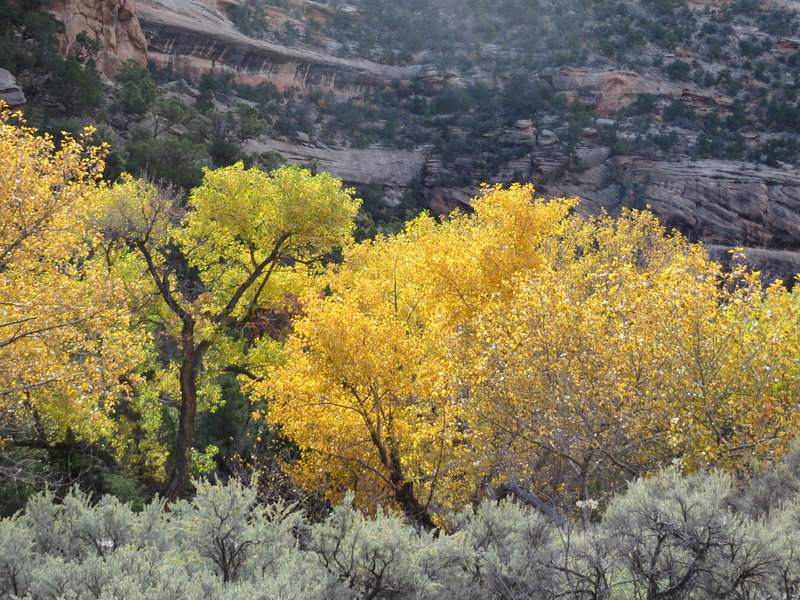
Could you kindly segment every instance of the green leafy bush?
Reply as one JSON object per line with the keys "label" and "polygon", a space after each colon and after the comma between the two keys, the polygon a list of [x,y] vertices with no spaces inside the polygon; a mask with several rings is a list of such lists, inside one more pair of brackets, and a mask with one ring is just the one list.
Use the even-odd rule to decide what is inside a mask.
{"label": "green leafy bush", "polygon": [[148,69],[140,65],[133,60],[129,60],[122,64],[114,77],[121,86],[116,96],[114,105],[117,109],[130,114],[139,115],[146,113],[156,100],[158,93],[153,79]]}

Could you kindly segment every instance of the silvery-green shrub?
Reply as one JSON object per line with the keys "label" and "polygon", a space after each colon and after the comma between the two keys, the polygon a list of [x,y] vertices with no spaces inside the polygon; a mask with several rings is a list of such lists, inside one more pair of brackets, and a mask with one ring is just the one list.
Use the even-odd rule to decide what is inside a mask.
{"label": "silvery-green shrub", "polygon": [[30,529],[22,522],[18,515],[0,521],[0,600],[14,596],[24,596],[28,591],[32,575],[33,568],[38,559],[34,552],[34,547]]}
{"label": "silvery-green shrub", "polygon": [[791,600],[800,595],[800,496],[787,493],[765,513],[751,513],[730,476],[718,473],[685,475],[671,469],[631,484],[627,492],[616,497],[599,523],[554,524],[535,511],[509,501],[485,503],[447,518],[447,531],[429,532],[412,527],[398,515],[380,511],[373,517],[364,516],[348,501],[333,509],[325,521],[312,525],[292,504],[260,504],[253,489],[234,482],[223,485],[198,483],[195,498],[168,506],[157,500],[137,513],[110,496],[94,502],[76,489],[60,500],[46,493],[31,499],[23,513],[0,521],[0,600],[382,600],[524,600],[560,598],[575,600],[656,599],[714,600]]}
{"label": "silvery-green shrub", "polygon": [[462,592],[468,581],[468,569],[471,558],[466,536],[440,536],[407,525],[399,516],[380,511],[372,518],[366,517],[352,506],[348,498],[343,504],[335,508],[328,519],[314,528],[311,534],[310,547],[316,554],[320,563],[335,579],[326,597],[341,599],[362,598],[389,599],[462,598]]}
{"label": "silvery-green shrub", "polygon": [[555,581],[553,536],[556,528],[544,517],[532,508],[507,500],[499,502],[484,502],[473,512],[469,509],[453,519],[457,530],[468,537],[473,547],[471,571],[478,591],[476,598],[520,599],[549,598],[554,596],[553,586]]}
{"label": "silvery-green shrub", "polygon": [[630,597],[651,600],[659,598],[753,598],[766,584],[775,558],[754,523],[733,510],[730,500],[733,490],[731,476],[719,472],[683,475],[675,469],[668,469],[650,478],[638,481],[612,502],[600,526],[602,532],[612,542],[608,545],[617,560],[627,570],[627,580],[619,583],[628,587]]}

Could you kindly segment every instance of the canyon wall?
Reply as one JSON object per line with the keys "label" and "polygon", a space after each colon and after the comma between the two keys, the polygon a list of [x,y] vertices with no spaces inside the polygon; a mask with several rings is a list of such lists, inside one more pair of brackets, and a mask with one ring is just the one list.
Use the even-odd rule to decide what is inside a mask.
{"label": "canyon wall", "polygon": [[134,0],[52,0],[49,9],[65,24],[64,52],[70,56],[80,51],[76,39],[81,32],[85,32],[89,37],[100,41],[100,52],[96,58],[99,70],[108,78],[112,78],[120,64],[131,59],[143,65],[147,62],[147,42],[140,26]]}
{"label": "canyon wall", "polygon": [[[578,101],[594,109],[596,121],[567,146],[568,128],[522,119],[484,135],[526,149],[499,167],[496,182],[518,178],[539,183],[545,195],[580,195],[586,213],[629,207],[652,210],[665,224],[715,248],[742,246],[754,248],[750,255],[773,263],[784,278],[800,267],[800,171],[788,164],[778,168],[731,160],[690,160],[686,154],[659,159],[615,155],[598,141],[598,128],[618,129],[619,139],[633,141],[645,133],[628,134],[622,126],[626,117],[618,112],[648,95],[664,105],[679,99],[700,116],[730,109],[733,101],[716,82],[718,68],[709,66],[714,84],[674,81],[652,66],[635,70],[558,66],[529,72],[530,79],[548,83],[556,94],[569,101]],[[52,11],[65,22],[67,51],[74,51],[76,37],[82,30],[102,43],[98,66],[110,78],[122,60],[148,61],[194,80],[203,73],[231,73],[237,82],[255,85],[268,81],[280,89],[329,90],[343,96],[357,96],[396,81],[417,81],[436,91],[463,86],[486,75],[477,68],[469,75],[430,65],[401,67],[336,56],[333,47],[310,47],[251,39],[237,30],[226,14],[239,0],[135,0],[104,0],[97,6],[86,0],[54,0]],[[429,208],[442,213],[467,205],[477,186],[446,187],[441,176],[454,167],[424,145],[416,150],[332,148],[305,134],[307,142],[262,139],[252,144],[252,151],[278,151],[292,163],[311,163],[354,184],[382,185],[394,195],[420,179]],[[308,1],[291,14],[279,8],[268,8],[277,23],[296,18],[328,23],[338,9]],[[800,40],[789,36],[777,39],[772,54],[784,56],[800,51]],[[697,0],[689,3],[696,8],[729,6],[728,0]],[[768,89],[755,79],[741,79],[747,89]],[[772,2],[790,8],[800,7],[800,2]],[[508,78],[506,73],[494,73],[497,82]],[[665,63],[678,59],[669,53]]]}
{"label": "canyon wall", "polygon": [[624,190],[620,199],[622,205],[640,209],[648,208],[658,215],[666,225],[688,233],[692,239],[714,244],[745,246],[776,250],[800,251],[800,173],[794,170],[786,170],[733,161],[705,160],[673,162],[623,157],[614,160]]}
{"label": "canyon wall", "polygon": [[[64,52],[75,55],[79,50],[76,38],[82,31],[100,42],[101,48],[97,58],[99,70],[111,79],[122,62],[131,59],[144,65],[149,60],[160,68],[172,68],[175,72],[195,78],[207,72],[232,73],[237,82],[253,85],[268,81],[282,90],[292,87],[303,89],[319,88],[345,95],[356,95],[394,79],[407,80],[414,77],[418,69],[388,66],[364,60],[347,59],[308,49],[286,46],[250,38],[237,31],[223,11],[236,4],[236,0],[104,0],[97,3],[86,0],[53,0],[50,9],[65,25]],[[332,11],[331,7],[309,3],[311,16]]]}
{"label": "canyon wall", "polygon": [[222,13],[197,0],[139,0],[139,20],[147,39],[149,59],[161,68],[171,67],[177,73],[195,77],[207,72],[232,73],[237,82],[255,85],[265,81],[271,82],[280,90],[294,87],[302,89],[318,88],[348,95],[356,95],[394,79],[410,79],[417,70],[383,65],[363,60],[346,59],[302,48],[290,47],[250,38],[237,31]]}
{"label": "canyon wall", "polygon": [[598,115],[606,115],[630,106],[642,95],[650,95],[658,98],[681,99],[694,107],[702,110],[708,107],[731,105],[731,98],[697,86],[681,82],[666,81],[648,73],[641,74],[616,69],[592,70],[562,67],[558,69],[549,69],[542,72],[540,77],[551,84],[556,91],[561,93],[570,101],[579,100],[592,102]]}

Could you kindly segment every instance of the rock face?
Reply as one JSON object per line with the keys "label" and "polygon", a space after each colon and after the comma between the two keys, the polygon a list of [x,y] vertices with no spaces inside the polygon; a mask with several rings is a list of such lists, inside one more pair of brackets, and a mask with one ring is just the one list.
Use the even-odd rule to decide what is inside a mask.
{"label": "rock face", "polygon": [[[746,261],[749,267],[762,273],[762,280],[770,282],[778,278],[788,283],[794,282],[797,275],[800,271],[800,253],[787,251],[767,250],[756,248],[745,248]],[[711,259],[724,265],[731,264],[730,246],[705,245]]]}
{"label": "rock face", "polygon": [[547,129],[542,129],[539,133],[537,137],[537,142],[540,146],[545,147],[553,146],[559,142],[558,137],[556,133],[552,131]]}
{"label": "rock face", "polygon": [[458,86],[462,84],[459,77],[455,72],[449,71],[441,72],[435,65],[423,65],[416,76],[420,81],[435,89],[442,89],[447,86]]}
{"label": "rock face", "polygon": [[690,8],[697,9],[714,8],[718,8],[730,6],[733,2],[733,0],[687,0],[687,4]]}
{"label": "rock face", "polygon": [[791,282],[800,271],[800,170],[775,168],[745,162],[716,160],[675,161],[629,156],[614,156],[597,165],[603,157],[599,154],[580,159],[595,165],[583,173],[560,180],[558,173],[566,168],[565,159],[534,159],[534,171],[556,183],[537,183],[537,192],[545,196],[575,196],[579,198],[578,212],[587,215],[597,215],[604,211],[615,215],[623,207],[652,211],[668,229],[678,229],[692,241],[704,243],[712,258],[724,264],[730,260],[729,248],[744,247],[750,267],[763,271],[767,280],[778,278]]}
{"label": "rock face", "polygon": [[351,148],[320,148],[315,146],[294,144],[277,140],[269,140],[262,142],[250,142],[248,150],[258,152],[273,151],[278,152],[291,164],[303,164],[314,163],[318,170],[327,172],[349,183],[358,184],[382,185],[395,188],[408,187],[422,172],[425,160],[424,155],[420,152],[396,150],[381,148],[355,149]]}
{"label": "rock face", "polygon": [[628,71],[614,69],[600,70],[585,70],[568,67],[562,67],[558,69],[544,71],[540,75],[542,79],[549,82],[557,92],[563,93],[569,100],[586,99],[595,103],[595,111],[601,115],[609,114],[633,104],[639,96],[647,94],[659,97],[672,98],[682,98],[696,107],[728,105],[732,102],[730,98],[690,84],[670,82]]}
{"label": "rock face", "polygon": [[764,4],[768,6],[776,7],[789,10],[800,11],[800,0],[767,0]]}
{"label": "rock face", "polygon": [[[689,161],[685,156],[749,157],[771,138],[745,120],[740,138],[744,151],[698,152],[701,119],[663,118],[670,100],[683,100],[700,118],[715,112],[721,120],[732,115],[733,94],[741,101],[772,89],[734,66],[727,85],[720,82],[727,65],[682,48],[675,55],[643,56],[644,60],[619,64],[635,64],[636,71],[605,67],[615,62],[594,59],[574,67],[557,65],[530,74],[530,80],[547,82],[560,97],[592,106],[598,118],[573,132],[566,120],[545,111],[532,116],[522,112],[483,135],[480,153],[446,161],[430,145],[421,151],[327,147],[315,142],[322,128],[294,133],[293,141],[265,140],[251,143],[248,151],[277,151],[291,163],[312,163],[352,184],[380,185],[395,195],[421,178],[424,197],[435,213],[467,208],[479,185],[467,175],[476,171],[489,182],[533,181],[544,195],[579,195],[583,212],[614,211],[623,206],[653,210],[668,227],[678,228],[692,239],[719,246],[720,257],[733,245],[758,249],[748,254],[788,272],[800,265],[800,169],[775,169],[742,162],[709,160]],[[316,38],[314,49],[302,42],[294,46],[279,33],[310,24],[328,35],[340,17],[364,18],[353,5],[300,0],[263,7],[264,28],[259,35],[275,41],[255,40],[239,32],[226,14],[245,0],[98,0],[53,0],[52,10],[65,22],[67,50],[76,52],[75,38],[82,30],[103,43],[98,65],[109,78],[122,60],[133,58],[141,63],[149,61],[194,80],[204,73],[231,73],[237,82],[253,85],[268,81],[280,89],[329,90],[348,97],[379,89],[404,89],[429,100],[442,90],[474,83],[485,83],[494,89],[512,81],[511,76],[477,63],[472,69],[431,60],[425,52],[413,56],[420,64],[409,68],[338,56],[338,50],[349,51],[346,38]],[[733,25],[730,33],[717,36],[728,52],[738,52],[739,40],[761,35],[752,18],[749,25]],[[635,103],[645,95],[668,101],[652,102],[652,122],[616,112]],[[733,5],[732,0],[687,0],[689,6],[699,10],[697,23],[710,20],[717,9]],[[792,37],[770,38],[772,51],[764,56],[781,58],[800,51],[800,38]],[[0,99],[19,104],[25,100],[10,74],[0,71]],[[403,111],[415,144],[424,143],[435,126]],[[678,55],[696,71],[691,83],[674,81],[668,68]],[[800,9],[799,0],[764,0],[760,6]],[[668,159],[609,156],[621,152],[639,153]],[[466,127],[453,125],[451,133],[466,140]],[[484,45],[485,52],[503,51],[494,43]]]}
{"label": "rock face", "polygon": [[709,160],[670,162],[639,158],[617,157],[614,161],[622,187],[621,205],[641,209],[650,208],[669,227],[673,227],[689,235],[690,239],[729,247],[736,246],[795,252],[800,251],[800,172],[765,167],[742,162]]}
{"label": "rock face", "polygon": [[251,39],[235,30],[229,21],[217,10],[199,0],[146,0],[139,3],[139,20],[147,38],[149,58],[159,66],[168,67],[194,77],[210,71],[233,73],[238,82],[254,85],[268,80],[280,89],[295,87],[302,89],[314,87],[346,94],[358,94],[394,79],[407,80],[415,75],[415,69],[386,66],[363,60],[350,60],[299,48],[291,48],[264,41]]}
{"label": "rock face", "polygon": [[139,23],[134,0],[51,0],[50,9],[65,25],[65,51],[68,55],[77,53],[76,36],[84,31],[92,38],[100,41],[101,49],[97,60],[99,70],[110,78],[114,75],[119,65],[127,60],[132,59],[143,65],[147,63],[147,44]]}
{"label": "rock face", "polygon": [[800,38],[783,38],[778,40],[775,44],[776,48],[785,52],[791,53],[795,53],[800,51]]}
{"label": "rock face", "polygon": [[17,84],[15,77],[8,71],[4,69],[0,69],[0,100],[6,104],[13,107],[23,105],[26,101],[23,91]]}

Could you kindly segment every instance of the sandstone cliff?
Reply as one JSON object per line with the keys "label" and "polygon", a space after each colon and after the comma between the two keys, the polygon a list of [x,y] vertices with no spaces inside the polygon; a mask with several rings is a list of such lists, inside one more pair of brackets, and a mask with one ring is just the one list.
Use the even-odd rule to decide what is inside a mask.
{"label": "sandstone cliff", "polygon": [[113,77],[119,65],[127,60],[132,59],[141,64],[147,64],[147,44],[138,19],[134,0],[101,0],[94,2],[87,0],[53,0],[50,5],[50,10],[65,24],[65,53],[72,54],[76,52],[76,37],[82,32],[86,32],[90,38],[100,41],[101,48],[97,61],[99,70],[109,78]]}
{"label": "sandstone cliff", "polygon": [[750,265],[767,273],[769,277],[792,281],[800,269],[800,171],[791,167],[775,168],[738,161],[708,160],[667,160],[628,156],[613,157],[566,183],[561,181],[554,185],[541,185],[539,191],[545,195],[578,196],[581,200],[578,210],[586,214],[597,214],[604,210],[614,214],[624,207],[653,211],[666,227],[677,229],[694,241],[702,241],[709,249],[713,259],[725,262],[730,258],[728,250],[735,247],[744,247]]}
{"label": "sandstone cliff", "polygon": [[[572,180],[540,185],[537,190],[545,196],[576,196],[580,198],[578,211],[587,214],[597,214],[604,210],[614,214],[623,207],[653,211],[668,228],[677,229],[694,241],[703,241],[709,248],[716,260],[728,260],[727,249],[744,246],[751,266],[768,271],[771,276],[791,281],[800,270],[800,170],[773,168],[737,161],[705,160],[671,161],[638,157],[613,157],[607,160],[599,154],[591,168]],[[426,194],[432,210],[444,212],[467,206],[477,188],[458,188],[448,189],[429,187]],[[549,169],[553,171],[566,168],[566,161],[537,159],[533,170]],[[443,167],[440,161],[427,161],[426,174],[435,175]]]}
{"label": "sandstone cliff", "polygon": [[[423,30],[432,5],[408,21],[417,27],[381,30],[385,0],[358,0],[344,6],[296,0],[262,6],[255,21],[232,23],[245,5],[244,0],[135,0],[105,0],[99,10],[84,0],[55,0],[54,10],[66,23],[69,44],[81,30],[105,42],[100,64],[108,76],[124,58],[149,59],[158,66],[171,68],[180,90],[206,72],[230,73],[242,84],[272,83],[280,90],[297,87],[302,93],[274,99],[262,115],[281,124],[249,144],[248,152],[278,151],[292,163],[311,163],[351,183],[384,186],[387,203],[421,177],[426,206],[442,214],[467,205],[481,182],[533,181],[545,195],[578,195],[587,214],[624,207],[651,208],[664,222],[693,238],[720,247],[747,246],[763,261],[773,259],[783,277],[796,266],[800,244],[800,171],[794,168],[793,141],[800,141],[800,124],[790,125],[800,28],[792,27],[792,12],[770,13],[771,7],[800,8],[800,1],[770,0],[740,11],[732,0],[694,0],[671,7],[630,0],[596,3],[616,12],[607,22],[585,20],[581,36],[557,35],[561,14],[542,17],[541,28],[551,33],[546,42],[532,41],[524,19],[516,16],[502,30],[510,39],[480,39],[479,20],[455,0],[439,1],[450,10],[440,24],[441,39],[433,36],[420,47],[404,46],[407,31]],[[296,120],[288,106],[312,90],[335,91],[335,98],[309,100]],[[239,99],[214,97],[215,109],[231,113]],[[553,53],[550,48],[564,41],[566,51],[582,44],[587,53]],[[316,35],[289,40],[282,36],[287,29]],[[574,8],[593,15],[594,5]],[[374,133],[392,131],[387,140]],[[392,150],[392,144],[417,150]],[[353,101],[335,110],[347,96]]]}
{"label": "sandstone cliff", "polygon": [[596,112],[600,115],[606,115],[632,105],[638,97],[646,94],[661,98],[675,99],[679,98],[698,108],[730,105],[732,101],[728,96],[690,84],[667,81],[647,73],[643,74],[615,69],[593,70],[560,67],[562,68],[545,70],[540,76],[551,84],[555,90],[563,94],[571,101],[580,99],[594,103]]}
{"label": "sandstone cliff", "polygon": [[194,77],[209,71],[233,73],[238,82],[254,85],[266,81],[273,83],[280,89],[295,87],[302,89],[319,88],[350,95],[358,94],[394,79],[410,79],[417,69],[388,66],[363,60],[345,59],[306,49],[286,46],[250,38],[238,32],[222,13],[197,0],[139,0],[139,19],[148,41],[149,58],[160,67],[170,67],[177,72]]}
{"label": "sandstone cliff", "polygon": [[273,151],[278,152],[291,164],[314,164],[318,170],[327,172],[352,184],[382,185],[393,188],[403,188],[408,186],[422,174],[425,159],[423,153],[418,151],[407,151],[384,148],[357,149],[351,148],[332,148],[303,145],[277,140],[264,140],[257,142],[250,142],[247,149],[258,152]]}
{"label": "sandstone cliff", "polygon": [[[97,67],[110,79],[120,64],[130,58],[144,65],[148,59],[160,67],[171,67],[178,73],[194,78],[211,71],[233,73],[238,82],[256,85],[267,80],[282,90],[291,87],[303,89],[319,88],[349,95],[356,95],[393,79],[412,79],[419,68],[405,68],[383,65],[364,60],[338,58],[326,53],[298,47],[291,47],[250,38],[237,31],[224,12],[237,4],[236,0],[103,0],[98,4],[83,0],[53,0],[50,9],[65,25],[64,53],[73,54],[77,51],[76,36],[83,31],[102,44]],[[309,1],[304,7],[309,19],[330,18],[334,8]]]}
{"label": "sandstone cliff", "polygon": [[733,161],[704,160],[675,162],[621,157],[613,161],[623,188],[619,200],[621,205],[641,209],[649,208],[660,217],[667,226],[676,228],[688,234],[692,239],[729,246],[744,246],[775,250],[800,251],[800,174],[795,170],[786,170]]}

